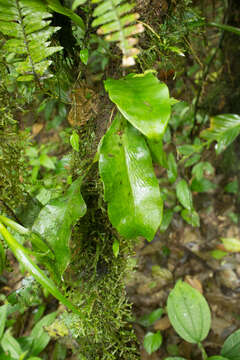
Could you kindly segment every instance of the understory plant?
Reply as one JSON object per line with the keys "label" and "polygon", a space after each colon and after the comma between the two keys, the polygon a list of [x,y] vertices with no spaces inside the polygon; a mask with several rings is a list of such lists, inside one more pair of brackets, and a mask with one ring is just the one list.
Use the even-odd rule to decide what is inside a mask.
{"label": "understory plant", "polygon": [[[235,114],[223,114],[212,117],[210,128],[201,132],[200,137],[179,145],[167,155],[163,146],[168,143],[169,125],[178,127],[172,114],[178,106],[178,101],[170,97],[168,86],[159,80],[155,71],[151,69],[143,72],[129,71],[127,67],[134,64],[138,53],[136,35],[143,31],[143,24],[137,22],[139,15],[133,11],[134,5],[125,1],[93,0],[92,7],[84,2],[73,2],[73,10],[59,1],[15,0],[0,1],[1,65],[3,97],[15,92],[19,95],[15,108],[11,99],[5,100],[0,112],[5,115],[0,127],[0,138],[5,140],[0,143],[0,168],[7,169],[8,181],[0,175],[1,200],[0,231],[3,242],[0,242],[0,269],[4,270],[6,262],[6,248],[10,249],[20,264],[49,293],[62,303],[69,311],[59,315],[59,321],[71,330],[72,336],[81,343],[80,356],[90,359],[136,359],[138,355],[135,336],[129,322],[131,315],[125,295],[124,279],[133,268],[129,258],[133,251],[136,239],[141,236],[152,242],[158,230],[165,231],[170,223],[174,212],[179,212],[185,221],[194,226],[200,226],[199,217],[194,207],[192,192],[207,191],[212,185],[204,175],[213,175],[214,170],[209,162],[201,161],[201,154],[214,141],[218,142],[216,148],[218,155],[231,144],[240,132],[240,116]],[[13,152],[13,139],[20,139],[20,131],[13,118],[20,109],[23,115],[28,103],[40,103],[38,110],[50,114],[57,94],[68,106],[70,88],[74,88],[75,107],[72,112],[81,126],[75,126],[69,138],[73,153],[70,160],[65,158],[62,163],[53,162],[46,152],[28,151],[34,173],[24,168],[24,151],[27,141],[22,134],[18,155],[13,158],[5,156]],[[108,76],[103,85],[112,111],[108,114],[109,125],[98,144],[87,135],[88,119],[81,119],[78,110],[94,101],[93,90],[87,88],[82,104],[76,104],[84,81],[77,85],[89,60],[94,63],[99,47],[103,53],[110,47],[102,45],[100,37],[95,39],[100,46],[89,55],[88,47],[93,39],[88,32],[93,17],[92,28],[99,27],[96,34],[104,35],[107,42],[117,42],[122,54],[123,76]],[[61,165],[66,171],[63,186],[58,193],[42,202],[34,198],[34,188],[42,179],[41,167],[61,172]],[[69,39],[75,34],[74,44],[82,49],[68,49],[68,64],[62,57],[64,38],[58,39],[58,32],[65,31],[64,20],[70,27]],[[206,337],[210,324],[209,311],[199,294],[208,316],[200,334],[191,335],[202,351],[204,360],[206,356],[200,342]],[[63,75],[63,68],[78,63],[78,78],[67,82]],[[160,179],[155,175],[154,164],[166,169],[167,179]],[[191,169],[192,179],[188,179],[178,168],[180,162]],[[178,331],[171,313],[171,294],[169,300],[169,317],[181,337],[182,330]],[[28,348],[21,356],[33,356]],[[62,27],[55,25],[60,19],[64,19]],[[6,319],[6,304],[1,310]],[[185,285],[179,282],[174,291]],[[100,63],[103,69],[108,60]],[[79,13],[73,12],[81,5]],[[176,162],[176,154],[182,157]],[[88,151],[91,144],[95,148]],[[1,343],[4,351],[6,346]]]}

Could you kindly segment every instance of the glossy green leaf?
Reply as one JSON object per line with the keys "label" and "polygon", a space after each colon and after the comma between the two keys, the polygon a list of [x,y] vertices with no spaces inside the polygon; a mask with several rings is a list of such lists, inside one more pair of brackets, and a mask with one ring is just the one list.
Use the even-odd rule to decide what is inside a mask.
{"label": "glossy green leaf", "polygon": [[55,169],[55,165],[53,161],[48,155],[43,153],[43,154],[40,155],[39,159],[40,165],[41,165],[48,169]]}
{"label": "glossy green leaf", "polygon": [[162,336],[160,332],[159,331],[156,333],[149,332],[145,335],[144,340],[144,347],[148,354],[151,354],[159,349],[162,343]]}
{"label": "glossy green leaf", "polygon": [[33,342],[31,350],[31,356],[36,356],[46,347],[50,340],[51,339],[49,335],[44,329],[45,326],[48,326],[52,324],[56,317],[57,313],[58,312],[53,312],[43,317],[34,327],[31,333],[31,337],[33,340]]}
{"label": "glossy green leaf", "polygon": [[54,11],[68,17],[84,31],[85,30],[85,26],[83,21],[82,18],[75,13],[70,9],[63,6],[61,4],[59,0],[46,0],[49,8]]}
{"label": "glossy green leaf", "polygon": [[200,221],[198,213],[193,209],[189,210],[188,209],[184,209],[181,211],[181,215],[184,220],[189,224],[192,226],[197,227],[201,226],[200,225]]}
{"label": "glossy green leaf", "polygon": [[72,147],[75,151],[79,152],[79,137],[76,131],[74,131],[70,137],[70,143]]}
{"label": "glossy green leaf", "polygon": [[213,258],[217,260],[220,260],[228,254],[227,252],[220,250],[217,249],[210,252],[210,253]]}
{"label": "glossy green leaf", "polygon": [[8,304],[5,304],[0,307],[0,338],[2,337],[4,330],[7,316],[7,312]]}
{"label": "glossy green leaf", "polygon": [[103,139],[99,151],[99,164],[100,174],[104,184],[104,193],[105,199],[108,203],[108,211],[110,220],[114,227],[116,227],[120,234],[128,238],[134,238],[140,235],[146,237],[149,241],[152,240],[161,222],[163,205],[158,184],[152,164],[150,153],[143,136],[133,127],[119,114],[118,114]]}
{"label": "glossy green leaf", "polygon": [[174,154],[172,153],[171,152],[168,156],[168,168],[167,172],[169,181],[172,183],[174,183],[176,180],[178,175],[177,166],[177,165]]}
{"label": "glossy green leaf", "polygon": [[171,323],[177,333],[181,337],[186,341],[193,343],[198,343],[205,339],[210,329],[211,323],[211,315],[209,307],[205,299],[200,292],[193,288],[188,284],[179,280],[173,289],[168,296],[167,305],[168,316]]}
{"label": "glossy green leaf", "polygon": [[80,54],[80,58],[83,63],[83,64],[87,65],[89,56],[89,52],[87,48],[83,48],[85,49],[81,49]]}
{"label": "glossy green leaf", "polygon": [[163,144],[162,140],[157,141],[155,140],[147,139],[147,142],[152,155],[153,161],[157,163],[161,166],[165,168],[169,167],[168,166],[167,161],[167,157],[165,152],[163,149]]}
{"label": "glossy green leaf", "polygon": [[25,248],[19,243],[16,240],[0,222],[0,232],[10,248],[14,255],[17,259],[32,276],[50,293],[67,307],[75,313],[79,314],[78,310],[67,298],[63,296],[51,279],[47,277],[43,271],[39,268],[29,256]]}
{"label": "glossy green leaf", "polygon": [[5,353],[6,353],[10,354],[13,359],[19,360],[23,352],[21,348],[21,347],[17,341],[11,334],[11,328],[7,329],[3,336],[1,340],[1,345]]}
{"label": "glossy green leaf", "polygon": [[221,352],[221,356],[228,358],[230,360],[240,360],[240,329],[236,331],[227,338],[224,343]]}
{"label": "glossy green leaf", "polygon": [[211,143],[213,141],[217,141],[218,145],[216,146],[216,150],[217,154],[221,153],[228,146],[233,142],[240,132],[240,116],[235,114],[222,114],[211,118],[210,128],[201,132],[201,137],[207,140]]}
{"label": "glossy green leaf", "polygon": [[80,192],[81,178],[79,178],[71,184],[65,195],[50,201],[40,212],[33,226],[32,230],[36,232],[42,236],[54,251],[55,255],[55,263],[58,274],[59,278],[65,270],[70,260],[70,254],[69,243],[72,231],[72,228],[76,223],[86,212],[86,205]]}
{"label": "glossy green leaf", "polygon": [[141,132],[150,139],[161,140],[162,137],[165,131],[170,117],[171,109],[168,87],[163,83],[159,82],[156,76],[149,72],[139,75],[131,74],[126,77],[119,80],[109,79],[105,81],[105,87],[109,94],[110,98],[117,106],[119,110],[128,121]]}
{"label": "glossy green leaf", "polygon": [[119,242],[115,237],[112,247],[114,256],[117,258],[119,253]]}
{"label": "glossy green leaf", "polygon": [[163,313],[163,309],[161,308],[159,308],[153,311],[149,314],[147,314],[141,317],[137,322],[143,326],[148,327],[152,325],[158,320],[162,317]]}
{"label": "glossy green leaf", "polygon": [[188,186],[187,182],[183,179],[179,181],[176,186],[176,194],[178,199],[182,206],[183,206],[190,211],[193,207],[192,198],[192,194]]}

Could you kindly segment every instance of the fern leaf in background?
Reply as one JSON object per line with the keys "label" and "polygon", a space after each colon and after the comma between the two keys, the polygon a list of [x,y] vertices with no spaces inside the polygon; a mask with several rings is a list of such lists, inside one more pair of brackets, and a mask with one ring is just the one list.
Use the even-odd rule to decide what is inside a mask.
{"label": "fern leaf in background", "polygon": [[59,46],[50,46],[50,42],[49,39],[53,33],[57,31],[60,27],[55,27],[49,26],[52,15],[46,10],[46,6],[38,0],[0,0],[0,32],[5,36],[5,42],[2,48],[2,50],[7,58],[11,53],[11,64],[13,64],[16,74],[17,80],[22,81],[30,81],[35,79],[39,82],[41,78],[49,77],[50,75],[47,71],[52,61],[46,58],[63,48]]}
{"label": "fern leaf in background", "polygon": [[131,12],[135,5],[124,0],[92,0],[92,3],[96,3],[98,4],[93,13],[95,19],[92,24],[94,26],[100,26],[97,32],[98,34],[105,35],[105,39],[108,41],[118,42],[123,54],[122,62],[123,66],[130,66],[135,64],[134,56],[138,54],[139,50],[134,46],[137,44],[138,40],[132,36],[138,33],[143,32],[144,28],[143,28],[142,24],[137,24],[135,23],[139,16],[139,14]]}

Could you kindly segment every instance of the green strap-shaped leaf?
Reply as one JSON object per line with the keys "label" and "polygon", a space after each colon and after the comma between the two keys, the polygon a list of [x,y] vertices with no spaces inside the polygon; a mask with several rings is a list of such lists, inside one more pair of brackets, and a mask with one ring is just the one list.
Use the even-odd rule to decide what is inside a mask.
{"label": "green strap-shaped leaf", "polygon": [[110,220],[114,227],[116,227],[120,234],[128,238],[134,238],[140,235],[144,236],[151,242],[161,222],[162,216],[162,209],[163,203],[160,194],[158,183],[153,168],[150,153],[143,136],[133,127],[119,114],[118,114],[101,142],[99,164],[100,174],[104,184],[105,199],[108,203],[108,211]]}
{"label": "green strap-shaped leaf", "polygon": [[86,205],[80,192],[81,178],[79,178],[71,184],[65,195],[51,201],[41,210],[33,226],[33,230],[40,234],[49,244],[55,255],[55,263],[58,274],[56,274],[58,277],[62,275],[70,261],[70,254],[69,243],[72,231],[72,227],[75,225],[79,218],[83,216],[86,212]]}
{"label": "green strap-shaped leaf", "polygon": [[240,329],[239,329],[229,336],[224,343],[224,344],[221,351],[221,356],[225,357],[231,360],[240,360]]}
{"label": "green strap-shaped leaf", "polygon": [[168,87],[164,83],[160,83],[156,76],[149,72],[140,75],[132,74],[119,80],[109,79],[105,81],[105,87],[109,94],[110,98],[116,105],[125,118],[136,128],[150,139],[161,140],[167,126],[170,117],[171,109]]}
{"label": "green strap-shaped leaf", "polygon": [[76,307],[64,296],[61,293],[51,279],[48,278],[45,274],[34,262],[29,256],[25,248],[19,243],[16,240],[8,231],[0,221],[0,232],[10,248],[14,255],[17,259],[32,276],[57,299],[67,307],[71,310],[79,315],[80,313]]}
{"label": "green strap-shaped leaf", "polygon": [[205,339],[210,329],[211,321],[211,316],[209,307],[205,299],[201,293],[186,283],[181,281],[178,281],[174,288],[170,293],[167,302],[167,309],[169,318],[172,325],[181,338],[191,343],[198,343]]}
{"label": "green strap-shaped leaf", "polygon": [[227,148],[226,147],[230,145],[240,133],[240,115],[232,114],[222,114],[211,118],[210,128],[201,132],[201,137],[202,137],[210,142],[214,141],[218,141],[218,146],[216,149],[217,155]]}

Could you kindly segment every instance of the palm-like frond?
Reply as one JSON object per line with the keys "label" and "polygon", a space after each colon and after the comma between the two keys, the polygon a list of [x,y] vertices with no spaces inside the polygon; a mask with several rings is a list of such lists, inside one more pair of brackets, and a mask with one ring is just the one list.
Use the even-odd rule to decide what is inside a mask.
{"label": "palm-like frond", "polygon": [[2,49],[5,55],[13,54],[13,61],[17,75],[17,80],[22,81],[30,81],[34,79],[38,81],[43,77],[48,76],[47,70],[52,60],[46,59],[54,53],[62,49],[60,46],[50,46],[50,42],[49,39],[53,33],[57,31],[60,27],[55,27],[49,26],[52,15],[46,10],[46,6],[41,2],[37,0],[0,0],[0,31],[5,37],[5,42]]}
{"label": "palm-like frond", "polygon": [[122,62],[123,66],[130,66],[135,64],[134,56],[138,54],[139,50],[135,46],[138,40],[132,36],[143,31],[143,25],[135,23],[139,16],[137,13],[131,13],[131,12],[135,5],[124,0],[92,0],[93,3],[97,3],[99,5],[94,9],[93,16],[97,18],[93,22],[92,26],[101,26],[97,32],[98,34],[105,35],[105,39],[108,41],[114,41],[118,42],[123,54],[123,58]]}

